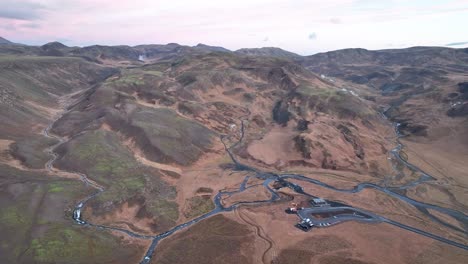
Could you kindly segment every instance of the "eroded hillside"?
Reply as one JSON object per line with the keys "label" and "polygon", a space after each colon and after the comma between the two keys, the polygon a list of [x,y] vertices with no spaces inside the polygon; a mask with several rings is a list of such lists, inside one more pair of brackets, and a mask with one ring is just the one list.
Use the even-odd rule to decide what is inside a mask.
{"label": "eroded hillside", "polygon": [[[0,105],[2,125],[0,129],[0,229],[11,241],[0,239],[0,257],[10,263],[165,263],[181,261],[192,263],[286,263],[290,260],[303,263],[393,263],[384,241],[393,241],[392,247],[407,247],[396,259],[399,264],[418,259],[425,252],[437,252],[427,263],[438,263],[442,257],[450,264],[466,257],[466,250],[443,244],[445,239],[461,245],[466,244],[466,183],[462,173],[466,170],[466,93],[466,50],[419,48],[396,51],[347,50],[305,57],[277,49],[243,50],[235,52],[202,44],[192,47],[170,44],[166,45],[68,47],[57,42],[39,47],[8,45],[0,47]],[[294,229],[295,217],[283,212],[291,201],[308,205],[309,193],[373,213],[377,224],[349,223],[318,231],[324,245],[312,241],[313,234]],[[419,228],[425,237],[398,228],[398,224]],[[441,238],[438,243],[430,239],[431,234]],[[365,238],[373,236],[372,247]],[[455,254],[449,259],[444,251]]]}
{"label": "eroded hillside", "polygon": [[439,184],[435,183],[409,191],[411,195],[424,197],[433,203],[446,205],[463,211],[467,211],[467,196],[464,190],[467,185],[465,164],[468,158],[467,137],[468,129],[466,88],[468,53],[467,49],[457,49],[417,47],[403,50],[373,51],[354,49],[319,54],[304,58],[303,63],[309,69],[357,91],[364,90],[369,92],[366,99],[374,101],[380,105],[386,106],[385,113],[390,120],[399,124],[399,130],[403,136],[400,140],[407,146],[403,150],[408,159],[438,180]]}

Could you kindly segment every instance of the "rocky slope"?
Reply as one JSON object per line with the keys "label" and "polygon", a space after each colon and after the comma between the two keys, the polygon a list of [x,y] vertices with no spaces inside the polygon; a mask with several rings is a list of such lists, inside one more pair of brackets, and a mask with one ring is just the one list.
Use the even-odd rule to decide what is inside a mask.
{"label": "rocky slope", "polygon": [[468,131],[468,122],[466,89],[468,54],[468,49],[455,49],[435,47],[415,47],[401,50],[391,50],[371,51],[360,49],[352,49],[329,52],[302,58],[301,63],[324,78],[365,94],[365,98],[383,106],[382,110],[390,120],[399,124],[399,130],[403,136],[401,140],[407,147],[402,150],[408,158],[429,174],[437,178],[438,183],[429,184],[425,187],[416,188],[411,194],[429,199],[434,203],[450,204],[461,210],[467,210],[465,189],[468,183],[465,176],[468,147],[467,135]]}
{"label": "rocky slope", "polygon": [[2,37],[0,37],[0,45],[8,45],[13,44],[12,42]]}
{"label": "rocky slope", "polygon": [[234,52],[236,53],[244,55],[255,56],[262,56],[275,57],[282,58],[297,59],[301,57],[300,55],[275,47],[265,47],[261,48],[245,48],[237,50]]}

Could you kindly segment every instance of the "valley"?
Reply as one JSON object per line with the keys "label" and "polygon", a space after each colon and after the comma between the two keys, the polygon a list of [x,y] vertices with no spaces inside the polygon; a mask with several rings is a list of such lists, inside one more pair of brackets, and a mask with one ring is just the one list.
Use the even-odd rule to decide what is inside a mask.
{"label": "valley", "polygon": [[[467,230],[468,226],[466,162],[468,158],[466,92],[468,52],[464,49],[418,47],[401,50],[370,51],[355,49],[337,51],[304,57],[274,49],[230,51],[204,45],[191,47],[174,44],[166,45],[68,47],[59,43],[50,43],[43,46],[0,45],[1,126],[0,133],[0,230],[6,239],[0,239],[1,262],[17,263],[391,263],[461,263],[468,258]],[[307,233],[294,226],[314,214],[322,214]],[[310,206],[310,199],[322,197],[332,206],[319,209]],[[296,215],[283,212],[293,202],[304,206]]]}

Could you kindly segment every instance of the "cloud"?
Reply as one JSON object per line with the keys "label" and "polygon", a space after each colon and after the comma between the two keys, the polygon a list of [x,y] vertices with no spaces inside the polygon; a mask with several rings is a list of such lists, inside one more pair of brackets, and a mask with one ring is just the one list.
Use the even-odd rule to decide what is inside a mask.
{"label": "cloud", "polygon": [[36,23],[24,23],[26,24],[22,24],[21,27],[33,29],[36,29],[41,27],[40,24]]}
{"label": "cloud", "polygon": [[317,39],[317,35],[314,31],[313,33],[309,34],[308,38],[310,39],[308,40],[313,40]]}
{"label": "cloud", "polygon": [[449,43],[444,46],[456,46],[467,45],[468,43],[468,41],[464,41],[466,42],[459,42]]}
{"label": "cloud", "polygon": [[41,18],[41,12],[45,7],[41,4],[28,1],[20,0],[2,0],[1,3],[2,7],[0,9],[0,18],[12,19],[21,20],[35,20]]}
{"label": "cloud", "polygon": [[3,29],[7,31],[15,31],[16,29],[15,25],[14,25],[10,23],[0,23],[0,29]]}
{"label": "cloud", "polygon": [[29,32],[31,32],[31,30],[36,30],[41,28],[40,24],[35,22],[22,20],[13,19],[9,19],[0,17],[0,29],[7,30],[5,31],[25,32],[25,30]]}
{"label": "cloud", "polygon": [[266,37],[262,40],[265,42],[269,41],[269,39],[270,38]]}

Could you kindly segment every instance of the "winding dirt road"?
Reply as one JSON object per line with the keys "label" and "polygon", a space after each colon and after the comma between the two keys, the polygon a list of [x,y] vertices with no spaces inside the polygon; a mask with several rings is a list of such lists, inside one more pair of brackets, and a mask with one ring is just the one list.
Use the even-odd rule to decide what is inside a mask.
{"label": "winding dirt road", "polygon": [[[242,192],[249,188],[246,185],[249,176],[247,175],[237,191],[227,192],[219,191],[214,199],[215,207],[212,211],[173,228],[165,232],[155,236],[142,235],[125,229],[94,224],[83,219],[81,211],[88,201],[105,191],[104,188],[89,178],[87,175],[75,172],[67,172],[56,169],[53,165],[59,156],[54,151],[58,146],[71,140],[50,133],[51,129],[57,121],[71,110],[63,112],[44,129],[43,134],[48,137],[56,139],[60,142],[44,151],[51,155],[51,159],[46,164],[46,169],[51,173],[72,173],[86,185],[90,186],[96,189],[95,193],[77,202],[73,215],[73,220],[79,225],[121,232],[133,237],[144,239],[152,239],[152,243],[144,257],[141,263],[145,264],[149,263],[157,245],[160,240],[168,237],[179,230],[184,229],[202,220],[212,216],[218,213],[231,211],[235,210],[240,218],[245,222],[255,228],[257,235],[269,245],[262,257],[262,262],[267,263],[267,257],[274,259],[274,242],[270,239],[261,226],[257,225],[252,219],[235,209],[242,205],[254,205],[267,204],[281,200],[279,194],[268,186],[273,181],[284,181],[288,187],[297,193],[316,197],[305,192],[301,186],[288,182],[287,179],[290,178],[309,182],[335,191],[356,193],[366,188],[373,188],[397,198],[418,208],[432,209],[464,221],[468,223],[468,217],[464,214],[457,211],[419,202],[402,195],[396,193],[384,187],[369,183],[361,183],[352,189],[346,190],[339,189],[316,180],[297,174],[277,174],[269,172],[264,172],[257,169],[241,163],[235,158],[232,149],[239,145],[243,141],[245,130],[244,123],[244,119],[241,119],[240,139],[228,148],[224,141],[225,136],[220,137],[227,153],[230,157],[235,166],[235,170],[253,173],[255,177],[264,180],[263,185],[272,195],[271,199],[259,201],[247,201],[239,202],[228,207],[224,207],[221,203],[221,196]],[[468,250],[468,246],[458,243],[394,221],[380,217],[375,221],[382,221],[439,241]],[[411,186],[422,184],[435,178],[429,176],[417,182],[413,182]],[[392,153],[400,159],[399,152],[402,146],[400,142]],[[402,162],[412,169],[421,170],[404,160]],[[460,230],[465,233],[467,230]],[[70,94],[67,99],[71,98]],[[66,106],[73,105],[71,103]],[[78,92],[73,95],[79,94]]]}

